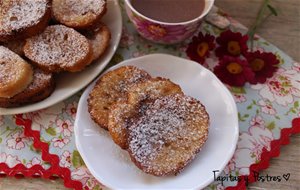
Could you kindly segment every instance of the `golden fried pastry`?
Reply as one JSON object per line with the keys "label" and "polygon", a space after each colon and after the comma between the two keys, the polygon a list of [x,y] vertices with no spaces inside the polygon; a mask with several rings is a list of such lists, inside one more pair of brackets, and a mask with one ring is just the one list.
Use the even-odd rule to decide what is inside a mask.
{"label": "golden fried pastry", "polygon": [[26,45],[25,43],[24,50],[25,56],[31,60],[36,66],[46,71],[53,72],[67,71],[70,72],[77,72],[82,70],[88,65],[92,62],[92,58],[93,54],[91,46],[88,40],[82,35],[73,29],[62,25],[53,25],[47,27],[45,31],[39,35],[33,37],[26,40]]}
{"label": "golden fried pastry", "polygon": [[180,87],[172,82],[168,79],[157,77],[159,78],[153,78],[137,84],[133,85],[128,92],[128,102],[116,103],[113,107],[112,105],[111,111],[109,115],[109,119],[108,128],[111,136],[115,143],[119,145],[123,149],[128,149],[127,140],[127,129],[131,124],[131,118],[139,114],[137,113],[138,107],[143,106],[144,101],[149,101],[161,97],[174,94],[183,94],[183,93]]}
{"label": "golden fried pastry", "polygon": [[88,39],[90,42],[92,46],[93,52],[93,61],[96,60],[102,56],[109,45],[111,37],[111,34],[109,29],[106,25],[102,24],[99,24],[101,25],[94,29],[91,29],[83,33]]}
{"label": "golden fried pastry", "polygon": [[67,26],[78,29],[85,29],[90,27],[94,25],[98,22],[99,22],[103,15],[105,14],[106,10],[106,0],[53,0],[52,3],[52,10],[54,18],[59,22]]}
{"label": "golden fried pastry", "polygon": [[2,0],[0,3],[0,41],[6,41],[20,39],[24,39],[30,37],[39,33],[43,31],[46,27],[51,17],[50,3],[49,0]]}
{"label": "golden fried pastry", "polygon": [[137,115],[138,113],[138,107],[127,103],[128,102],[124,101],[122,102],[118,102],[112,105],[109,114],[108,125],[108,129],[113,141],[123,149],[127,149],[128,148],[127,141],[127,129],[131,124],[131,119],[132,117]]}
{"label": "golden fried pastry", "polygon": [[51,95],[55,88],[55,82],[54,77],[52,73],[48,73],[36,68],[34,71],[33,80],[27,88],[23,91],[10,98],[0,98],[0,107],[4,107],[6,108],[22,106],[22,105],[27,104],[38,102],[42,100],[43,100]]}
{"label": "golden fried pastry", "polygon": [[93,120],[101,127],[108,130],[108,118],[110,110],[110,106],[119,101],[126,100],[128,90],[133,84],[147,80],[151,77],[147,72],[132,66],[124,66],[109,72],[103,75],[97,82],[93,89],[89,94],[88,103],[89,112]]}
{"label": "golden fried pastry", "polygon": [[141,83],[137,84],[132,87],[128,93],[128,103],[131,104],[137,104],[142,101],[146,99],[155,99],[159,97],[175,94],[180,93],[178,94],[183,94],[182,90],[181,90],[180,86],[174,83],[168,79],[157,77],[158,78],[153,78]]}
{"label": "golden fried pastry", "polygon": [[161,176],[177,174],[193,160],[206,141],[208,136],[209,118],[204,106],[196,99],[184,95],[176,94],[168,96],[161,97],[153,101],[143,108],[143,114],[134,121],[128,129],[128,151],[132,160],[138,168],[149,174],[157,176]]}
{"label": "golden fried pastry", "polygon": [[4,45],[2,46],[6,47],[12,51],[20,56],[24,56],[24,53],[23,48],[25,44],[25,40],[15,40],[11,41],[0,43],[0,45]]}
{"label": "golden fried pastry", "polygon": [[33,70],[30,64],[29,64],[18,55],[13,52],[7,48],[2,46],[0,46],[0,97],[7,98],[13,97],[15,95],[23,91],[32,82],[33,76]]}

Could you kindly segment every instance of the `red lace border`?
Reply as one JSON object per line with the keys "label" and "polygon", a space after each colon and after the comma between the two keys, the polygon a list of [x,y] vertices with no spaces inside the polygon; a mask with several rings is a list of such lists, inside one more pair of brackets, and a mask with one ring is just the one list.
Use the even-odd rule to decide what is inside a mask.
{"label": "red lace border", "polygon": [[[42,160],[49,162],[52,166],[48,171],[64,179],[64,185],[69,188],[73,188],[74,189],[79,190],[83,189],[81,182],[77,181],[71,179],[71,173],[69,169],[59,166],[59,156],[49,153],[49,145],[46,143],[40,141],[40,135],[39,131],[35,131],[31,129],[31,121],[22,118],[22,114],[17,116],[16,124],[25,127],[25,134],[26,136],[34,138],[34,147],[42,151]],[[250,167],[250,176],[241,176],[241,180],[236,186],[232,187],[227,187],[226,190],[239,190],[246,189],[246,183],[245,179],[248,178],[249,183],[255,182],[256,178],[254,178],[254,172],[258,172],[269,167],[269,162],[271,158],[280,156],[280,149],[281,145],[286,145],[290,143],[289,139],[290,135],[300,133],[300,118],[297,118],[292,121],[292,128],[286,128],[281,130],[281,135],[280,139],[271,142],[271,149],[269,152],[265,147],[262,151],[261,159],[260,163],[256,164],[252,164]],[[17,173],[20,171],[14,171]],[[18,167],[14,169],[19,169]]]}
{"label": "red lace border", "polygon": [[290,128],[286,128],[281,130],[281,134],[280,139],[272,141],[271,144],[271,150],[267,152],[267,149],[263,148],[261,156],[261,161],[257,164],[252,164],[250,167],[250,172],[249,176],[243,176],[240,177],[241,181],[236,185],[238,186],[231,187],[227,187],[226,190],[239,190],[246,189],[246,180],[245,182],[246,177],[249,181],[249,183],[252,183],[256,181],[256,178],[254,177],[254,173],[268,168],[270,164],[269,162],[271,158],[280,156],[280,151],[281,145],[287,145],[291,142],[289,137],[293,134],[295,134],[300,133],[300,118],[297,118],[292,121],[292,127]]}
{"label": "red lace border", "polygon": [[28,168],[24,165],[22,164],[18,164],[15,166],[11,168],[5,163],[0,163],[0,173],[1,171],[0,177],[6,177],[6,176],[19,178],[28,177],[39,178],[41,177],[47,179],[57,179],[58,177],[54,175],[53,174],[50,170],[50,168],[46,170],[40,165],[35,165],[30,168]]}

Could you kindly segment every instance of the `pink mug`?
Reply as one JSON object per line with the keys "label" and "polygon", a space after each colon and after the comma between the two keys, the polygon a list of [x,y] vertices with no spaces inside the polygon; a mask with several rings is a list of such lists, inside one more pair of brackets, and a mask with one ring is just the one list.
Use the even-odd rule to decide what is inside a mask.
{"label": "pink mug", "polygon": [[143,15],[136,10],[131,4],[130,0],[125,0],[125,6],[127,14],[129,18],[132,22],[140,35],[149,40],[157,43],[166,44],[173,44],[181,42],[188,38],[192,36],[199,27],[201,23],[203,18],[206,16],[213,6],[215,0],[205,0],[205,6],[204,10],[200,16],[191,20],[185,22],[175,23],[171,23],[163,22],[151,19]]}

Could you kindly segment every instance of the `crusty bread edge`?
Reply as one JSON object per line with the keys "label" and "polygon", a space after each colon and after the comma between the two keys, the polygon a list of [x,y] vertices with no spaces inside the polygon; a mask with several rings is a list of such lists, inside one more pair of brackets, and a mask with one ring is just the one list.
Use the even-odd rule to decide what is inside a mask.
{"label": "crusty bread edge", "polygon": [[52,9],[52,13],[54,20],[66,26],[73,28],[77,30],[82,30],[93,29],[100,21],[101,23],[101,18],[106,14],[107,10],[107,1],[105,0],[105,4],[104,5],[103,10],[92,22],[88,22],[84,24],[81,25],[73,21],[63,21],[55,14],[53,10]]}
{"label": "crusty bread edge", "polygon": [[[115,72],[117,70],[122,69],[129,68],[131,69],[136,68],[140,70],[142,70],[134,66],[129,66],[124,66],[117,68],[114,70],[109,71],[99,78],[96,82],[93,88],[90,92],[87,100],[88,106],[88,111],[90,114],[92,120],[102,128],[106,130],[108,130],[108,123],[107,123],[102,120],[101,121],[96,118],[93,113],[92,106],[93,108],[91,101],[91,92],[102,82],[105,77],[111,73]],[[147,72],[143,70],[143,71],[147,73],[148,73],[150,79],[151,77],[151,75]]]}
{"label": "crusty bread edge", "polygon": [[75,64],[70,66],[63,66],[59,64],[47,64],[43,63],[41,64],[37,62],[33,59],[31,57],[32,52],[29,44],[26,39],[26,41],[25,44],[23,48],[23,51],[26,57],[31,60],[31,63],[37,67],[47,72],[53,72],[58,73],[63,71],[72,72],[77,72],[81,71],[87,66],[91,64],[93,60],[93,55],[92,46],[88,39],[83,35],[75,30],[78,35],[83,36],[85,40],[85,44],[86,42],[88,46],[88,52],[86,56],[80,60]]}
{"label": "crusty bread edge", "polygon": [[132,152],[129,150],[131,149],[127,149],[128,152],[131,160],[139,169],[148,174],[153,175],[159,177],[167,176],[172,175],[177,175],[183,171],[195,158],[201,150],[204,145],[206,142],[208,138],[208,128],[207,131],[207,135],[203,137],[203,141],[202,145],[191,154],[192,155],[189,160],[182,164],[177,168],[168,172],[163,172],[160,174],[156,173],[155,171],[147,170],[134,158]]}
{"label": "crusty bread edge", "polygon": [[[152,170],[147,170],[134,158],[133,154],[129,148],[127,150],[128,153],[132,162],[141,170],[146,173],[152,175],[159,177],[173,175],[177,175],[183,171],[195,158],[201,150],[205,144],[208,138],[209,133],[210,121],[210,117],[205,107],[199,100],[195,99],[198,103],[202,104],[201,105],[204,109],[208,118],[207,119],[208,122],[205,131],[205,135],[199,140],[202,141],[203,139],[203,143],[192,153],[193,157],[192,155],[189,160],[188,160],[179,167],[174,170],[172,170],[168,172],[163,172],[159,174]],[[127,143],[128,145],[129,143],[130,137],[128,134]]]}
{"label": "crusty bread edge", "polygon": [[24,99],[21,101],[11,101],[8,99],[5,103],[4,101],[0,101],[0,107],[5,108],[12,108],[21,106],[34,103],[39,102],[49,97],[54,91],[56,87],[55,79],[53,77],[50,82],[45,88],[45,90],[43,89],[38,92],[33,96],[26,98],[28,99]]}
{"label": "crusty bread edge", "polygon": [[41,33],[43,32],[48,25],[49,22],[51,18],[51,14],[50,1],[48,1],[47,8],[46,12],[37,24],[26,28],[21,29],[18,31],[14,31],[13,33],[5,35],[0,35],[0,41],[4,42],[14,40],[23,40],[25,39]]}

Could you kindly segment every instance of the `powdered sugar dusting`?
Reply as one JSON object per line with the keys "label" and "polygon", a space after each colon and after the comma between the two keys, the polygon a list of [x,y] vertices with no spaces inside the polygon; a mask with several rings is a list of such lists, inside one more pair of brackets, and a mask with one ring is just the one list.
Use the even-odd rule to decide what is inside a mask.
{"label": "powdered sugar dusting", "polygon": [[177,85],[169,80],[170,79],[166,79],[158,77],[159,78],[154,78],[146,81],[142,83],[138,83],[138,84],[133,86],[128,95],[128,99],[129,103],[131,103],[135,104],[146,99],[154,99],[163,96],[165,96],[178,93],[183,94],[183,93],[179,85]]}
{"label": "powdered sugar dusting", "polygon": [[24,52],[23,53],[23,48],[25,44],[25,40],[18,40],[16,41],[3,42],[2,44],[5,48],[6,47],[17,54],[21,56],[23,56]]}
{"label": "powdered sugar dusting", "polygon": [[36,25],[45,14],[47,10],[48,6],[48,0],[15,0],[13,1],[5,1],[1,4],[1,8],[0,27],[0,33],[5,34],[9,34],[15,31],[35,25]]}
{"label": "powdered sugar dusting", "polygon": [[124,80],[120,80],[118,84],[116,87],[119,92],[124,93],[128,92],[131,87],[135,84],[144,80],[148,78],[148,73],[135,67],[129,67],[129,69],[126,69],[124,75]]}
{"label": "powdered sugar dusting", "polygon": [[[3,87],[10,83],[10,81],[14,81],[22,71],[22,66],[18,63],[25,62],[19,56],[11,51],[7,48],[2,46],[0,46],[0,83],[1,87]],[[14,69],[17,68],[18,68],[19,65],[19,69]]]}
{"label": "powdered sugar dusting", "polygon": [[47,73],[41,70],[36,68],[34,71],[33,81],[32,82],[26,89],[28,91],[35,90],[33,89],[40,88],[38,87],[42,84],[45,85],[43,84],[48,84],[51,80],[53,78],[53,74],[51,73]]}
{"label": "powdered sugar dusting", "polygon": [[109,116],[109,120],[113,121],[113,123],[111,123],[115,126],[109,129],[112,131],[112,132],[121,134],[123,132],[122,130],[127,128],[128,119],[127,116],[130,115],[131,112],[133,112],[133,107],[130,105],[126,103],[119,103],[116,105],[118,106],[113,109],[111,109]]}
{"label": "powdered sugar dusting", "polygon": [[133,125],[129,127],[129,149],[134,159],[140,164],[144,171],[158,175],[163,175],[170,172],[177,173],[180,165],[185,165],[193,158],[195,153],[199,150],[206,140],[208,131],[208,116],[203,106],[196,100],[190,97],[177,94],[156,99],[141,111],[143,114]]}
{"label": "powdered sugar dusting", "polygon": [[25,54],[31,59],[36,62],[40,64],[57,65],[60,67],[64,67],[71,66],[84,59],[88,55],[90,48],[88,40],[82,35],[73,29],[66,27],[62,25],[55,25],[51,26],[48,26],[45,31],[41,34],[33,37],[27,40],[26,46],[29,47],[29,51],[25,49]]}
{"label": "powdered sugar dusting", "polygon": [[60,2],[61,4],[61,11],[63,11],[67,14],[64,15],[64,19],[69,19],[69,17],[74,17],[75,15],[79,16],[78,15],[82,16],[87,14],[89,13],[93,14],[98,15],[103,11],[105,3],[106,3],[105,0],[64,0]]}
{"label": "powdered sugar dusting", "polygon": [[0,47],[0,97],[6,98],[10,98],[24,90],[31,82],[33,73],[32,68],[30,65],[19,56],[5,47],[1,46]]}

